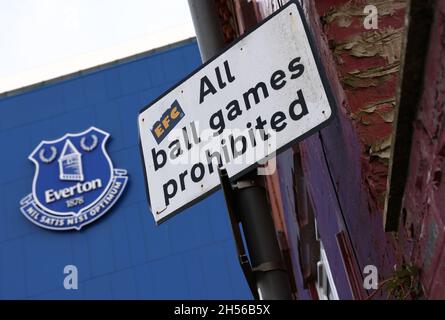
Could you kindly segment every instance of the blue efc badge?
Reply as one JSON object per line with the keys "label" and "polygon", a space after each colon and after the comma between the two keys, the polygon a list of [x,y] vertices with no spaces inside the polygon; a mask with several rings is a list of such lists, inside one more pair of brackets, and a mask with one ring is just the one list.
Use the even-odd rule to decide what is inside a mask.
{"label": "blue efc badge", "polygon": [[162,141],[168,134],[179,122],[185,115],[179,103],[176,99],[171,105],[171,107],[164,112],[160,120],[155,122],[151,130],[153,136],[158,144],[162,142]]}
{"label": "blue efc badge", "polygon": [[121,196],[128,179],[126,170],[120,169],[114,169],[105,147],[106,142],[110,136],[108,133],[91,126],[87,131],[75,134],[69,133],[59,139],[52,141],[42,141],[28,157],[36,166],[31,193],[21,200],[21,212],[32,222],[44,228],[55,230],[67,230],[74,229],[78,230],[97,219],[107,212]]}

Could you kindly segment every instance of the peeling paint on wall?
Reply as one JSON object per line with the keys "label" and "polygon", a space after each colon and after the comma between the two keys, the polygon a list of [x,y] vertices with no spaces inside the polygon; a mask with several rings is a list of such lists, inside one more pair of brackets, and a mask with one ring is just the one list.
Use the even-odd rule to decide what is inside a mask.
{"label": "peeling paint on wall", "polygon": [[399,62],[394,63],[376,67],[372,67],[367,69],[361,70],[354,70],[349,72],[341,79],[342,83],[352,88],[359,88],[376,87],[380,85],[384,82],[388,80],[390,75],[397,73],[399,70]]}
{"label": "peeling paint on wall", "polygon": [[370,146],[369,151],[369,155],[372,157],[377,157],[381,159],[384,159],[389,160],[390,156],[391,138],[391,136],[389,136],[383,140],[379,140],[375,142]]}
{"label": "peeling paint on wall", "polygon": [[334,53],[338,59],[341,54],[345,53],[358,58],[379,56],[386,59],[391,64],[400,60],[401,43],[403,28],[395,29],[390,27],[385,29],[361,33],[342,43],[335,44]]}
{"label": "peeling paint on wall", "polygon": [[394,96],[393,98],[385,99],[365,106],[365,107],[361,108],[356,112],[351,114],[351,119],[357,121],[361,124],[366,125],[371,125],[371,120],[369,115],[376,114],[380,116],[382,120],[386,123],[393,123],[394,119],[395,107],[396,102]]}
{"label": "peeling paint on wall", "polygon": [[[359,153],[359,161],[355,162],[351,159],[348,165],[355,166],[359,172],[363,190],[354,192],[347,187],[352,179],[342,178],[340,169],[346,158],[336,164],[336,155],[330,153],[328,161],[339,168],[333,168],[335,179],[340,181],[338,188],[345,213],[345,218],[350,230],[353,243],[361,264],[371,263],[377,265],[383,277],[391,272],[393,266],[402,256],[392,235],[383,233],[382,214],[386,196],[386,185],[390,152],[392,127],[394,123],[396,88],[400,64],[402,37],[404,33],[406,0],[355,1],[329,0],[316,2],[321,18],[324,33],[336,63],[336,70],[346,96],[344,111],[349,118],[360,143],[359,150],[351,150],[347,146],[343,152]],[[379,17],[379,29],[371,31],[364,29],[363,22],[366,15],[363,11],[364,7],[371,4],[377,6]],[[355,201],[365,202],[368,208],[361,207],[362,211],[358,212],[350,209],[356,208]],[[363,225],[367,225],[369,236],[363,237]],[[336,147],[342,144],[334,139],[330,142]],[[346,137],[345,143],[349,143],[350,137]],[[347,190],[349,195],[344,194]]]}
{"label": "peeling paint on wall", "polygon": [[[367,15],[363,12],[364,4],[357,1],[350,1],[345,4],[337,7],[333,7],[323,16],[322,21],[324,23],[331,23],[335,21],[339,27],[349,27],[352,23],[354,18],[360,17],[364,17]],[[407,0],[373,0],[369,1],[366,1],[366,5],[374,5],[377,7],[379,16],[383,16],[392,15],[398,10],[404,9],[406,6]]]}

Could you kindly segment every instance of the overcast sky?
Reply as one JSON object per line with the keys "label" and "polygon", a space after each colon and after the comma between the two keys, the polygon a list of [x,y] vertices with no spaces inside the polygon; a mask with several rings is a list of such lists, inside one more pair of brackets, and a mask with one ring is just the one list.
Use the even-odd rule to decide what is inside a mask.
{"label": "overcast sky", "polygon": [[0,0],[0,92],[36,82],[110,61],[193,36],[194,33],[187,0]]}

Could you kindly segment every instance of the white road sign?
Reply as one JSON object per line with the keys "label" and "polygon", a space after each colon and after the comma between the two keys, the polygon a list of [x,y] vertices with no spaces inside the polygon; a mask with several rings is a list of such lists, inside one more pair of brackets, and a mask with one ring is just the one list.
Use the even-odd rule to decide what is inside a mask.
{"label": "white road sign", "polygon": [[301,10],[296,3],[291,2],[252,31],[231,46],[224,52],[207,63],[141,111],[138,118],[140,141],[150,205],[155,221],[159,223],[219,188],[218,166],[225,168],[230,178],[234,180],[266,157],[281,151],[324,126],[333,115],[332,100],[319,63]]}

